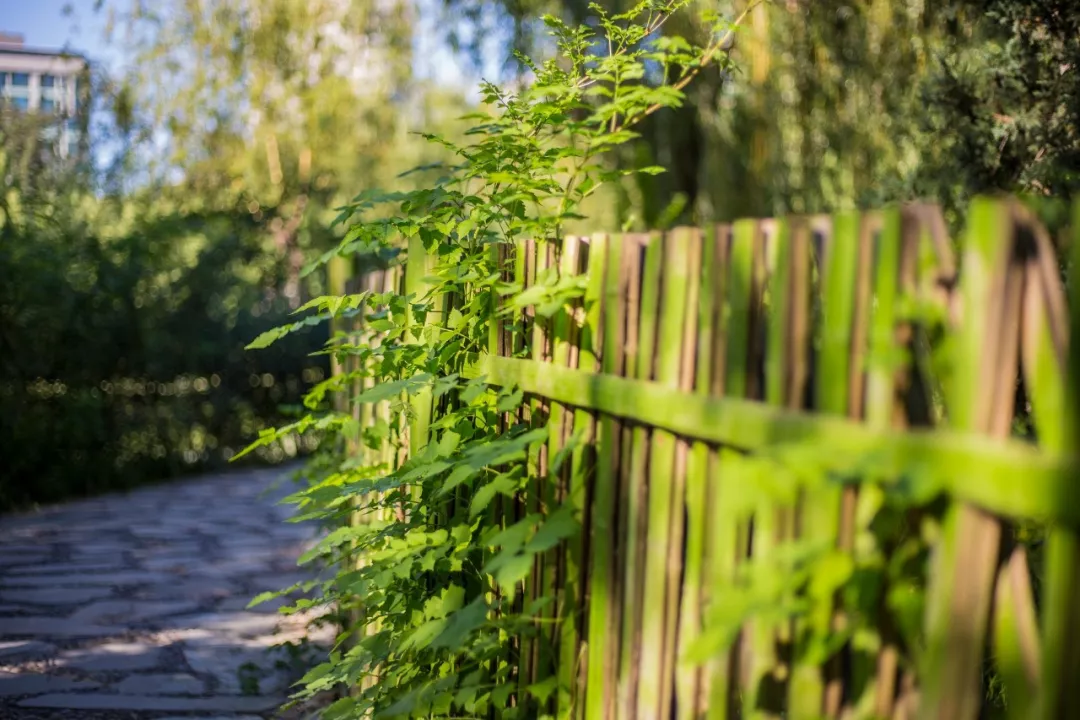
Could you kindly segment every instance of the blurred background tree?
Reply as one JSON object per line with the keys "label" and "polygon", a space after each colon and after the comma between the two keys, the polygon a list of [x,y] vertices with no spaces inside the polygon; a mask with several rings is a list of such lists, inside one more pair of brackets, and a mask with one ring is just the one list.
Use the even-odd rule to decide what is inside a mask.
{"label": "blurred background tree", "polygon": [[[117,487],[221,463],[325,371],[320,357],[307,357],[325,337],[316,331],[259,353],[243,353],[244,344],[320,288],[320,277],[300,275],[306,261],[336,243],[345,229],[333,226],[334,208],[364,189],[404,187],[401,170],[443,158],[412,130],[454,133],[471,97],[459,88],[416,72],[433,47],[451,48],[440,56],[467,69],[460,75],[515,82],[527,80],[510,51],[550,52],[540,15],[552,11],[576,22],[592,22],[588,0],[115,0],[104,4],[110,41],[126,61],[113,72],[94,72],[92,126],[82,163],[55,164],[30,117],[0,113],[0,499],[1,506]],[[1080,156],[1080,4],[1065,0],[774,0],[756,7],[735,38],[735,71],[709,67],[692,86],[685,107],[647,118],[641,140],[608,161],[617,166],[665,165],[665,175],[638,175],[593,197],[588,229],[649,228],[791,212],[813,212],[921,198],[942,202],[956,232],[962,208],[973,193],[1001,190],[1066,201],[1076,192]],[[750,0],[705,1],[665,26],[662,32],[705,40],[694,15],[707,8],[734,18]],[[608,9],[626,9],[631,0],[600,0]]]}
{"label": "blurred background tree", "polygon": [[[45,115],[7,110],[0,114],[0,398],[0,508],[123,487],[221,465],[263,428],[275,424],[326,371],[324,357],[309,357],[325,341],[325,326],[255,354],[243,346],[321,288],[319,275],[300,278],[304,261],[334,245],[347,228],[333,227],[334,208],[365,188],[393,186],[400,171],[439,158],[439,151],[408,131],[446,124],[464,111],[461,92],[412,77],[411,7],[405,2],[320,1],[189,2],[180,0],[109,7],[111,40],[128,60],[116,73],[95,68],[92,85],[94,127],[83,165],[50,157],[41,133]],[[262,454],[261,461],[278,461],[305,449],[299,446]]]}
{"label": "blurred background tree", "polygon": [[115,16],[116,37],[132,38],[128,54],[133,59],[124,86],[138,89],[135,109],[153,150],[146,167],[151,183],[162,186],[184,209],[246,211],[265,232],[272,251],[282,260],[285,274],[280,290],[293,308],[300,302],[299,274],[307,254],[330,245],[333,209],[365,188],[393,186],[396,174],[427,159],[432,150],[408,131],[445,124],[463,108],[456,96],[412,79],[412,30],[416,10],[407,0],[313,0],[304,3],[291,0],[167,0],[163,2],[135,2],[129,11]]}
{"label": "blurred background tree", "polygon": [[[682,111],[651,118],[642,143],[621,163],[660,163],[672,168],[666,176],[638,178],[639,187],[625,187],[619,219],[651,227],[663,221],[700,222],[791,212],[812,212],[920,198],[943,202],[955,227],[959,210],[973,193],[1001,190],[1064,199],[1076,192],[1080,107],[1080,4],[1067,0],[775,0],[757,7],[737,37],[733,77],[719,68],[703,74]],[[542,51],[544,42],[534,18],[543,11],[588,22],[590,0],[445,0],[444,11],[488,30],[461,34],[465,56],[476,62],[480,49],[475,41],[496,29],[523,50]],[[664,32],[695,37],[703,31],[687,17],[664,26]],[[733,17],[750,4],[750,0],[699,3]],[[601,5],[616,10],[627,8],[633,0],[600,0]]]}

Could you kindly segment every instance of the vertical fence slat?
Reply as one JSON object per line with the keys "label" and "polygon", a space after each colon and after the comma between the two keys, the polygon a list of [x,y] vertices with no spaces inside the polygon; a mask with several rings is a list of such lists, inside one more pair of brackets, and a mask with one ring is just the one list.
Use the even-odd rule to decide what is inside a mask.
{"label": "vertical fence slat", "polygon": [[[710,521],[708,476],[711,451],[706,444],[698,442],[689,447],[685,475],[686,539],[682,605],[679,612],[678,660],[702,630],[702,614],[708,585],[707,558],[707,540]],[[697,238],[699,258],[692,288],[697,300],[696,312],[688,313],[688,326],[693,334],[692,345],[689,341],[687,349],[694,348],[694,354],[686,353],[694,362],[692,382],[693,393],[708,396],[713,384],[713,362],[717,291],[723,288],[719,267],[716,236],[720,229],[714,227]],[[708,692],[704,667],[680,667],[677,694],[679,718],[700,718]]]}
{"label": "vertical fence slat", "polygon": [[[640,584],[641,575],[634,564],[641,554],[638,545],[644,528],[640,526],[641,494],[644,490],[644,482],[635,465],[635,440],[640,428],[635,424],[623,423],[621,428],[619,466],[618,539],[619,549],[617,564],[620,575],[620,622],[617,631],[619,642],[616,699],[616,714],[623,717],[626,699],[636,693],[636,668],[631,663],[636,651],[633,641],[626,638],[623,632],[629,627],[634,627],[639,614],[641,597]],[[634,234],[623,236],[626,247],[624,254],[627,277],[627,302],[624,376],[637,377],[641,338],[642,282],[645,248],[649,243],[649,235]]]}
{"label": "vertical fence slat", "polygon": [[[624,605],[621,630],[620,672],[618,717],[632,718],[637,711],[637,698],[641,656],[641,628],[644,614],[645,560],[648,529],[646,513],[648,458],[651,433],[645,426],[635,425],[630,432],[629,462],[624,509],[624,522],[633,540],[624,547]],[[655,234],[641,239],[642,249],[634,250],[644,257],[641,267],[641,282],[635,357],[628,361],[636,378],[644,380],[652,379],[655,369],[657,333],[660,310],[660,289],[664,255],[663,238]]]}
{"label": "vertical fence slat", "polygon": [[[761,228],[756,220],[740,220],[733,225],[730,243],[726,248],[725,284],[722,291],[724,309],[720,318],[722,343],[716,350],[724,356],[722,386],[717,388],[727,396],[743,398],[750,396],[752,385],[750,378],[755,333],[754,316],[757,259],[763,257]],[[730,496],[740,481],[739,467],[742,461],[740,453],[729,448],[719,448],[711,471],[709,506],[713,521],[709,540],[710,576],[717,595],[735,584],[737,566],[745,557],[749,541],[750,524],[730,511]],[[739,717],[743,693],[748,691],[744,682],[752,658],[747,629],[741,629],[727,652],[709,664],[710,688],[708,718],[716,720]]]}
{"label": "vertical fence slat", "polygon": [[[527,469],[528,477],[524,501],[525,514],[540,514],[543,510],[544,498],[547,493],[548,480],[546,476],[546,447],[535,447],[528,450]],[[536,622],[521,639],[521,661],[518,669],[519,701],[529,708],[524,699],[524,688],[537,681],[544,636],[543,629]],[[526,262],[529,268],[527,278],[530,286],[544,283],[549,266],[551,244],[542,240],[530,240],[526,242],[527,251]],[[549,321],[532,309],[532,329],[529,347],[532,360],[539,362],[548,361]],[[523,580],[523,600],[526,608],[544,594],[543,580],[545,573],[546,558],[542,555],[536,555],[531,572]],[[533,396],[528,399],[528,420],[534,427],[547,424],[546,414],[548,402],[543,398]]]}
{"label": "vertical fence slat", "polygon": [[[579,538],[568,543],[566,562],[568,579],[575,578],[575,591],[567,593],[568,603],[563,622],[563,643],[560,654],[559,707],[560,717],[584,717],[587,706],[586,684],[588,667],[586,655],[577,644],[588,637],[588,598],[590,593],[591,519],[592,484],[590,480],[594,467],[591,447],[596,435],[596,420],[588,411],[577,409],[574,413],[573,431],[582,440],[571,453],[568,495],[583,526]],[[587,253],[587,277],[583,308],[583,321],[578,338],[578,368],[591,372],[599,370],[598,361],[600,322],[608,244],[606,235],[596,235],[583,248]],[[574,638],[573,644],[566,642],[568,637]]]}
{"label": "vertical fence slat", "polygon": [[[688,514],[701,512],[704,495],[705,447],[684,438],[677,438],[673,478],[673,496],[671,514],[672,531],[668,546],[667,609],[667,644],[665,661],[674,677],[672,693],[677,716],[689,718],[696,715],[699,674],[697,668],[679,662],[683,639],[693,637],[683,629],[698,627],[704,538],[702,524],[696,521],[690,530]],[[707,347],[711,313],[702,313],[702,271],[705,253],[701,229],[675,230],[687,236],[686,275],[682,337],[679,341],[681,359],[678,374],[678,388],[685,393],[694,393],[699,384],[696,370],[702,333]],[[707,393],[709,381],[707,376],[701,379],[702,394]],[[702,448],[696,468],[693,456],[696,445]],[[694,477],[690,488],[691,472]]]}
{"label": "vertical fence slat", "polygon": [[873,256],[874,269],[873,292],[874,299],[870,323],[870,347],[867,365],[865,412],[866,423],[874,427],[883,428],[891,426],[894,417],[898,368],[897,357],[900,350],[897,326],[897,305],[899,301],[899,270],[902,216],[900,208],[890,208],[881,214],[881,226]]}
{"label": "vertical fence slat", "polygon": [[[488,329],[488,353],[492,355],[499,355],[501,351],[501,345],[504,321],[498,315],[501,306],[498,287],[494,285],[488,291],[488,303],[491,316]],[[489,262],[493,271],[501,278],[506,274],[503,262],[503,253],[504,243],[490,243],[487,249]],[[406,271],[409,276],[414,272],[411,263]],[[412,241],[410,241],[410,254],[412,250]],[[415,278],[411,278],[410,282],[416,282]]]}
{"label": "vertical fence slat", "polygon": [[[429,286],[425,279],[429,276],[434,265],[434,256],[427,252],[419,236],[414,236],[409,242],[404,281],[404,293],[413,296],[410,302],[417,303],[423,300]],[[412,416],[410,420],[408,453],[415,455],[427,444],[432,414],[432,393],[430,388],[425,388],[410,397]],[[438,322],[439,316],[432,312],[428,312],[422,324],[414,317],[411,308],[408,311],[410,331],[413,335],[410,342],[423,342],[422,332]]]}
{"label": "vertical fence slat", "polygon": [[[1043,654],[1043,691],[1040,713],[1043,720],[1060,720],[1080,716],[1080,700],[1074,686],[1080,674],[1080,606],[1080,532],[1075,528],[1052,528],[1046,543],[1042,630]],[[1048,425],[1059,424],[1063,429],[1060,435],[1062,447],[1047,446],[1048,451],[1071,453],[1075,458],[1080,437],[1080,320],[1080,200],[1074,204],[1071,222],[1071,246],[1069,285],[1069,334],[1065,381],[1066,399],[1061,418],[1048,420]],[[1073,477],[1072,482],[1080,482],[1080,478]]]}
{"label": "vertical fence slat", "polygon": [[[1020,348],[1022,376],[1040,445],[1045,449],[1055,452],[1062,447],[1063,407],[1066,400],[1065,375],[1067,328],[1067,309],[1053,248],[1042,227],[1032,221],[1018,205],[1012,205],[1018,229],[1031,252],[1025,253]],[[1041,651],[1036,608],[1032,591],[1026,548],[1022,545],[1016,545],[997,581],[994,604],[993,649],[994,659],[1004,686],[1007,716],[1016,720],[1030,717],[1039,700]]]}
{"label": "vertical fence slat", "polygon": [[[822,316],[820,348],[815,369],[816,411],[847,416],[849,409],[853,325],[855,314],[861,216],[856,212],[843,212],[834,217],[831,235],[823,244],[825,251],[819,261],[822,273],[821,288]],[[803,538],[827,548],[837,544],[840,520],[841,489],[827,485],[807,498],[803,511]],[[817,719],[826,711],[825,682],[820,663],[825,658],[811,658],[809,663],[799,662],[793,669],[789,700],[793,718]],[[811,599],[814,604],[805,621],[808,629],[818,637],[828,633],[833,621],[834,607],[833,597]],[[805,648],[796,648],[796,655],[802,655]]]}
{"label": "vertical fence slat", "polygon": [[[568,543],[563,543],[546,554],[542,593],[551,594],[556,600],[552,608],[542,610],[540,632],[543,638],[541,678],[555,672],[560,687],[569,687],[572,679],[563,672],[563,644],[576,644],[575,622],[567,616],[567,609],[576,605],[569,598],[576,588],[576,578],[567,577],[567,561]],[[565,461],[556,469],[554,463],[569,441],[573,416],[569,408],[559,403],[552,402],[549,409],[548,424],[550,433],[547,448],[549,466],[552,473],[545,511],[550,513],[557,504],[573,502],[565,485],[569,479],[571,462]],[[558,311],[553,320],[551,342],[553,364],[562,367],[572,367],[571,346],[573,339],[573,309],[563,308]],[[562,241],[557,266],[560,277],[571,277],[578,274],[581,243],[579,237],[569,236]],[[557,619],[566,626],[561,628],[548,622]],[[553,699],[556,704],[559,698],[557,693]]]}
{"label": "vertical fence slat", "polygon": [[[641,657],[637,707],[639,718],[659,717],[666,713],[671,705],[673,676],[670,662],[673,652],[676,608],[671,606],[670,582],[672,573],[671,542],[681,543],[682,508],[675,498],[681,498],[682,478],[675,474],[677,438],[669,432],[654,429],[652,435],[647,504],[648,527],[645,556],[643,616],[641,635]],[[686,293],[689,276],[689,256],[690,234],[684,230],[676,230],[664,237],[664,255],[661,284],[661,298],[657,340],[655,381],[673,389],[678,389],[682,365],[682,343],[685,331]]]}
{"label": "vertical fence slat", "polygon": [[[705,485],[705,512],[709,521],[705,527],[703,576],[700,617],[703,628],[707,624],[711,607],[733,581],[738,543],[739,522],[724,522],[726,489],[722,472],[722,458],[732,450],[707,446],[704,459]],[[730,367],[728,354],[730,328],[733,306],[728,298],[732,292],[731,261],[734,230],[731,224],[714,225],[711,242],[711,257],[703,271],[710,283],[703,282],[702,293],[708,295],[711,314],[712,335],[706,351],[711,357],[699,357],[699,363],[706,362],[710,365],[708,395],[719,398],[727,392]],[[729,694],[733,678],[731,658],[738,649],[737,638],[732,646],[711,659],[700,669],[701,679],[699,718],[727,718]]]}
{"label": "vertical fence slat", "polygon": [[[519,240],[513,243],[513,257],[514,261],[513,272],[514,283],[523,288],[529,286],[528,271],[528,243]],[[530,324],[528,313],[522,311],[519,317],[514,318],[517,325],[514,329],[514,337],[511,354],[515,356],[524,352],[527,345],[527,340],[529,336]]]}
{"label": "vertical fence slat", "polygon": [[[862,218],[858,212],[839,213],[834,219],[832,236],[823,259],[822,270],[823,319],[816,377],[816,410],[832,414],[847,414],[849,409],[852,334],[857,298],[856,293],[859,252],[859,239]],[[830,527],[835,525],[835,518],[822,518]]]}
{"label": "vertical fence slat", "polygon": [[[785,315],[783,308],[785,303],[790,251],[789,227],[786,221],[777,221],[773,235],[766,242],[765,251],[772,267],[766,283],[769,297],[766,320],[766,350],[763,372],[765,402],[771,405],[783,405],[785,378],[783,361],[785,325]],[[743,715],[750,715],[759,709],[774,708],[782,703],[773,682],[779,661],[777,654],[778,630],[773,624],[755,618],[747,624],[746,635],[750,653],[749,663],[745,670],[748,684],[744,690]],[[769,503],[767,507],[759,507],[752,520],[750,541],[752,550],[752,562],[767,561],[774,551],[780,524],[780,509]],[[764,717],[772,718],[774,715],[763,712]]]}
{"label": "vertical fence slat", "polygon": [[1022,547],[1016,547],[998,578],[994,600],[995,611],[993,632],[995,662],[1005,687],[1007,706],[1007,717],[1013,720],[1023,720],[1031,717],[1032,710],[1037,707],[1039,678],[1038,665],[1038,633],[1026,554]]}
{"label": "vertical fence slat", "polygon": [[[617,440],[620,431],[618,420],[603,414],[598,421],[597,467],[593,487],[589,606],[586,717],[608,717],[613,710],[616,666],[618,599],[615,595],[616,589],[614,559],[616,549],[613,542],[615,527],[617,495],[615,491]],[[623,305],[620,296],[624,244],[619,237],[613,237],[608,245],[601,319],[603,342],[600,356],[602,372],[619,375],[622,356]]]}
{"label": "vertical fence slat", "polygon": [[[765,368],[765,402],[780,407],[797,408],[802,405],[803,385],[806,375],[809,284],[809,229],[802,220],[779,220],[766,248],[774,269],[768,279],[769,300]],[[765,717],[778,717],[785,704],[786,689],[790,676],[792,627],[790,622],[767,622],[759,618],[750,622],[750,634],[753,656],[749,677],[750,684],[744,704],[744,712],[760,712]],[[778,544],[792,540],[795,529],[795,506],[767,500],[761,504],[754,516],[752,537],[753,561],[767,563],[775,554]]]}
{"label": "vertical fence slat", "polygon": [[[900,256],[902,229],[902,213],[898,206],[881,212],[880,227],[872,255],[873,273],[873,300],[869,323],[869,348],[866,371],[865,420],[871,427],[886,428],[893,426],[897,405],[897,384],[899,380],[897,357],[901,350],[897,324],[897,307],[899,300]],[[898,641],[888,623],[880,629],[881,640],[879,645],[860,645],[853,639],[852,653],[855,658],[862,656],[874,657],[872,668],[854,660],[851,681],[853,688],[853,700],[858,712],[874,717],[892,717],[900,655]],[[857,516],[867,522],[882,500],[883,489],[868,483],[859,489]]]}
{"label": "vertical fence slat", "polygon": [[[970,506],[957,504],[947,511],[927,593],[926,648],[922,670],[920,717],[937,720],[966,720],[976,718],[982,701],[981,689],[982,663],[1001,530],[997,520]],[[994,381],[1016,373],[1016,345],[1012,345],[1013,356],[1002,355],[1001,344],[1018,339],[1017,316],[1010,324],[1011,310],[1004,305],[1010,300],[1011,221],[1004,203],[980,198],[972,203],[964,259],[964,274],[961,285],[964,319],[957,335],[955,366],[964,370],[954,374],[947,395],[950,425],[959,430],[1000,434],[996,421],[1005,414],[1011,419],[1013,387],[999,388]],[[1008,393],[1010,403],[1006,411],[995,396]]]}

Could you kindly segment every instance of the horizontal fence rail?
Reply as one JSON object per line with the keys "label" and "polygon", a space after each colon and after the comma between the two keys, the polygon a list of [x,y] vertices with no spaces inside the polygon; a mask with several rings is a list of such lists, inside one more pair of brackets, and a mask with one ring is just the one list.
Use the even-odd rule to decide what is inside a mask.
{"label": "horizontal fence rail", "polygon": [[[779,472],[787,450],[795,462],[812,461],[815,466],[858,479],[857,470],[871,462],[882,475],[898,479],[918,473],[941,491],[1009,517],[1080,526],[1080,486],[1074,480],[1080,468],[1073,458],[1043,453],[1028,443],[942,429],[913,429],[901,434],[840,417],[779,409],[755,402],[732,398],[712,398],[685,392],[674,392],[657,383],[565,368],[529,360],[492,356],[471,367],[466,377],[482,379],[494,385],[519,388],[528,393],[570,406],[609,415],[644,426],[668,431],[685,438],[776,457]],[[812,458],[794,453],[805,444],[828,445],[836,453]],[[970,475],[982,478],[977,486],[965,478]]]}
{"label": "horizontal fence rail", "polygon": [[[1077,354],[1078,293],[1066,300],[1063,254],[1029,211],[1012,199],[978,199],[971,207],[963,240],[953,243],[935,206],[913,205],[874,212],[736,222],[704,228],[491,245],[501,277],[542,301],[560,279],[581,278],[582,293],[553,307],[506,305],[493,290],[488,297],[502,319],[488,327],[488,352],[477,356],[466,376],[525,393],[526,410],[503,421],[547,428],[547,441],[529,453],[526,489],[492,510],[503,525],[568,503],[583,532],[540,555],[519,590],[525,600],[553,596],[531,631],[506,646],[520,689],[553,676],[559,689],[546,702],[529,705],[523,692],[513,697],[532,716],[603,718],[930,718],[942,720],[988,717],[984,674],[989,666],[1005,689],[1004,715],[1011,718],[1080,718],[1080,606],[1080,487]],[[403,263],[350,280],[354,289],[424,296],[436,259],[414,238]],[[434,441],[440,406],[428,388],[409,396],[409,447],[378,458],[392,468]],[[387,416],[387,403],[350,402],[366,388],[361,380],[336,406],[366,427]],[[458,300],[443,297],[422,322],[443,329]],[[379,342],[362,320],[345,329],[351,342]],[[1080,204],[1071,228],[1073,257],[1080,256]],[[1045,530],[1045,541],[1025,539],[1031,525]]]}

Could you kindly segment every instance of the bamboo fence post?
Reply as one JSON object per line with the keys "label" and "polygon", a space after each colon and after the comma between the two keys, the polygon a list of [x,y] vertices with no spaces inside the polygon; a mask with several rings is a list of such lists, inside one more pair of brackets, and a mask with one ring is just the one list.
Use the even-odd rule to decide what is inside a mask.
{"label": "bamboo fence post", "polygon": [[[1041,667],[1043,674],[1041,706],[1038,710],[1042,720],[1060,720],[1080,716],[1080,699],[1073,686],[1080,675],[1080,600],[1080,531],[1075,526],[1053,528],[1047,539],[1042,627],[1043,649]],[[1064,367],[1064,405],[1060,414],[1055,417],[1051,410],[1054,405],[1044,406],[1049,417],[1040,430],[1040,436],[1050,452],[1067,454],[1075,460],[1080,446],[1080,200],[1074,204],[1071,222],[1071,242],[1069,288],[1069,334],[1065,343],[1067,360]],[[1080,481],[1075,473],[1068,480],[1075,484]],[[1075,502],[1075,498],[1062,498],[1062,502]],[[1060,434],[1053,433],[1056,426],[1063,430]],[[1039,399],[1044,393],[1034,399],[1037,409]],[[1045,367],[1041,362],[1036,368]]]}
{"label": "bamboo fence post", "polygon": [[[958,332],[954,371],[947,393],[950,426],[965,431],[1007,436],[1011,424],[1018,351],[1022,269],[1013,263],[1014,235],[1008,207],[1000,201],[979,198],[972,203],[963,261],[964,273],[961,281],[964,321]],[[982,662],[1001,535],[1000,521],[969,504],[954,503],[947,512],[932,569],[927,599],[927,645],[921,673],[920,717],[935,720],[965,720],[977,717],[981,703]]]}

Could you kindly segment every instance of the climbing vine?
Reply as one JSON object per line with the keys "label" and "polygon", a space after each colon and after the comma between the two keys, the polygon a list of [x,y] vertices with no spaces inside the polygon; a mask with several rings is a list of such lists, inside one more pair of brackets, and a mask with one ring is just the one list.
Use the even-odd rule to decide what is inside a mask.
{"label": "climbing vine", "polygon": [[[363,192],[337,219],[352,226],[339,246],[315,266],[346,256],[365,268],[391,268],[408,261],[409,246],[437,259],[422,292],[366,292],[316,298],[300,309],[306,317],[257,338],[250,347],[262,348],[295,329],[326,321],[348,325],[361,318],[366,335],[337,331],[326,349],[345,370],[313,388],[304,400],[308,413],[293,424],[264,433],[246,452],[295,433],[320,432],[329,436],[304,472],[308,486],[293,497],[301,518],[322,520],[330,530],[301,561],[332,569],[336,574],[318,584],[318,599],[297,601],[296,611],[324,602],[335,608],[345,626],[329,659],[304,676],[296,697],[301,700],[336,687],[345,692],[324,714],[329,718],[374,716],[535,717],[566,703],[570,689],[547,676],[525,686],[514,674],[513,639],[536,634],[536,618],[552,597],[523,601],[518,589],[536,557],[579,531],[580,521],[571,507],[544,506],[513,524],[497,522],[491,510],[497,498],[521,496],[534,469],[527,458],[547,437],[547,427],[527,419],[521,391],[494,388],[465,372],[487,347],[492,322],[520,334],[523,327],[497,308],[535,307],[539,317],[549,317],[583,297],[581,280],[547,271],[526,291],[503,276],[495,249],[527,238],[559,244],[568,222],[582,218],[582,204],[602,186],[631,173],[659,173],[659,166],[615,171],[605,157],[610,150],[635,139],[634,125],[653,113],[683,104],[685,88],[708,64],[726,66],[735,24],[713,15],[704,18],[712,31],[705,46],[659,33],[662,26],[690,0],[647,0],[616,16],[593,5],[594,23],[575,28],[550,15],[544,18],[558,53],[544,63],[517,57],[533,81],[522,91],[482,84],[483,110],[468,117],[475,123],[460,145],[434,133],[424,137],[447,148],[455,163],[416,170],[437,177],[427,188],[401,193]],[[438,409],[426,445],[407,454],[417,397],[430,398]],[[373,408],[363,424],[335,398]],[[555,457],[547,471],[556,473],[562,458]]]}

